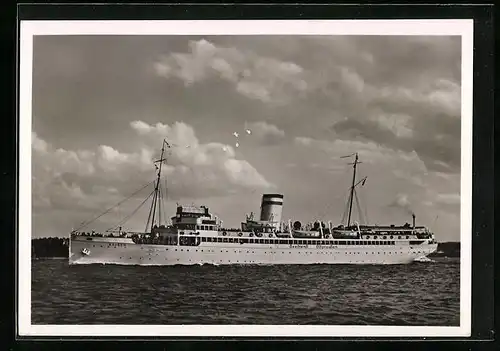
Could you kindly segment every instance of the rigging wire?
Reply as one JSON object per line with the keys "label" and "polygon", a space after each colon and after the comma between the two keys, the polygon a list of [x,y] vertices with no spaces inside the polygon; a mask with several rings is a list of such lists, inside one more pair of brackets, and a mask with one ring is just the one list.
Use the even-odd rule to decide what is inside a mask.
{"label": "rigging wire", "polygon": [[358,215],[360,223],[364,223],[365,222],[363,216],[364,218],[361,208],[358,195],[356,190],[354,190],[354,194],[355,196],[356,202],[358,213]]}
{"label": "rigging wire", "polygon": [[[152,203],[152,207],[151,205],[147,221],[146,226],[145,232],[147,233],[148,231],[149,226],[153,210],[154,203],[155,199],[153,199]],[[153,191],[153,192],[155,195],[155,197],[158,196],[154,193],[156,193],[156,187]]]}
{"label": "rigging wire", "polygon": [[158,202],[158,225],[161,225],[162,221],[162,190],[161,183],[159,183],[158,190],[159,201]]}
{"label": "rigging wire", "polygon": [[365,195],[364,196],[365,192],[361,192],[360,197],[362,201],[361,202],[363,205],[364,209],[365,223],[368,225],[370,222],[368,214],[368,209],[366,196]]}
{"label": "rigging wire", "polygon": [[346,203],[343,215],[342,216],[341,223],[345,223],[346,221],[347,215],[348,215],[350,199],[351,197],[350,188],[349,190],[349,194]]}
{"label": "rigging wire", "polygon": [[[321,218],[322,218],[328,214],[333,205],[334,201],[329,201],[322,211],[318,212],[317,213],[318,217]],[[344,195],[341,195],[331,198],[331,200],[337,200],[341,199]],[[341,175],[344,175],[348,173],[348,170],[347,170]]]}
{"label": "rigging wire", "polygon": [[[165,217],[165,225],[167,225],[167,212],[166,214],[165,209],[166,207],[164,202],[163,204],[163,217]],[[168,194],[166,190],[167,186],[166,187],[167,180],[165,180],[165,193],[166,193],[164,197],[162,197],[162,201],[168,201],[168,197],[167,199]],[[162,193],[163,195],[163,190]]]}
{"label": "rigging wire", "polygon": [[141,191],[155,182],[153,181],[150,182],[139,189],[132,194],[127,197],[116,204],[109,208],[98,216],[89,221],[85,222],[84,222],[74,231],[78,231],[83,228],[87,226],[101,217],[108,213],[115,208],[134,196]]}
{"label": "rigging wire", "polygon": [[144,199],[138,207],[132,211],[132,213],[122,219],[122,221],[121,221],[114,226],[108,229],[107,231],[111,231],[110,230],[119,226],[121,226],[127,222],[131,217],[135,215],[140,208],[145,204],[154,193],[154,189],[148,196],[148,197]]}

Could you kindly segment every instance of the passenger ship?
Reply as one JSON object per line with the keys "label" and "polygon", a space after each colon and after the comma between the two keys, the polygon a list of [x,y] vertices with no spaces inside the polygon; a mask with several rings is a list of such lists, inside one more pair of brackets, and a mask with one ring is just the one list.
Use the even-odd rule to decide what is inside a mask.
{"label": "passenger ship", "polygon": [[120,226],[118,232],[111,231],[107,234],[77,230],[71,232],[69,248],[69,264],[79,264],[176,265],[211,264],[217,265],[238,264],[405,264],[424,259],[438,248],[433,234],[425,226],[416,226],[413,214],[413,225],[406,224],[402,226],[372,226],[351,224],[352,203],[358,185],[365,182],[366,178],[356,183],[356,168],[359,156],[355,153],[353,178],[348,201],[349,217],[346,225],[332,226],[331,222],[318,221],[304,225],[298,221],[282,222],[283,194],[263,194],[259,221],[251,213],[238,229],[224,228],[220,219],[210,213],[207,206],[178,206],[169,226],[161,223],[162,187],[160,183],[162,164],[166,161],[164,157],[165,147],[170,148],[169,143],[164,139],[159,163],[157,177],[154,184],[153,196],[145,233],[124,232]]}

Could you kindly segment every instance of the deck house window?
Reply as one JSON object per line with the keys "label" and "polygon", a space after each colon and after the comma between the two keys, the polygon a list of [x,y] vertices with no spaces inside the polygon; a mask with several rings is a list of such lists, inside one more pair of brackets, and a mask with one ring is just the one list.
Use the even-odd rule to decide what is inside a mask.
{"label": "deck house window", "polygon": [[217,242],[221,243],[222,241],[223,243],[223,239],[221,238],[217,238]]}

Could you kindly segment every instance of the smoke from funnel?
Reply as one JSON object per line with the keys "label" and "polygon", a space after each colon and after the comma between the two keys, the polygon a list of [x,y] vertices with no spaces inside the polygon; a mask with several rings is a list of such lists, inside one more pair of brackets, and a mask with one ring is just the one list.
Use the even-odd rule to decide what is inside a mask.
{"label": "smoke from funnel", "polygon": [[398,194],[395,199],[389,206],[390,207],[402,209],[404,211],[408,214],[413,216],[414,218],[415,214],[414,212],[411,208],[411,205],[408,199],[408,195],[406,194]]}

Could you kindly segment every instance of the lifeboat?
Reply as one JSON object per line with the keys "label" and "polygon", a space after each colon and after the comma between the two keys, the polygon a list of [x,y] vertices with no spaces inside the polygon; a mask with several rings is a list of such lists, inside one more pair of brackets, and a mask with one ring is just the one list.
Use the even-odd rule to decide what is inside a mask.
{"label": "lifeboat", "polygon": [[294,238],[320,238],[321,234],[319,232],[315,231],[298,230],[294,230],[292,233],[292,234]]}

